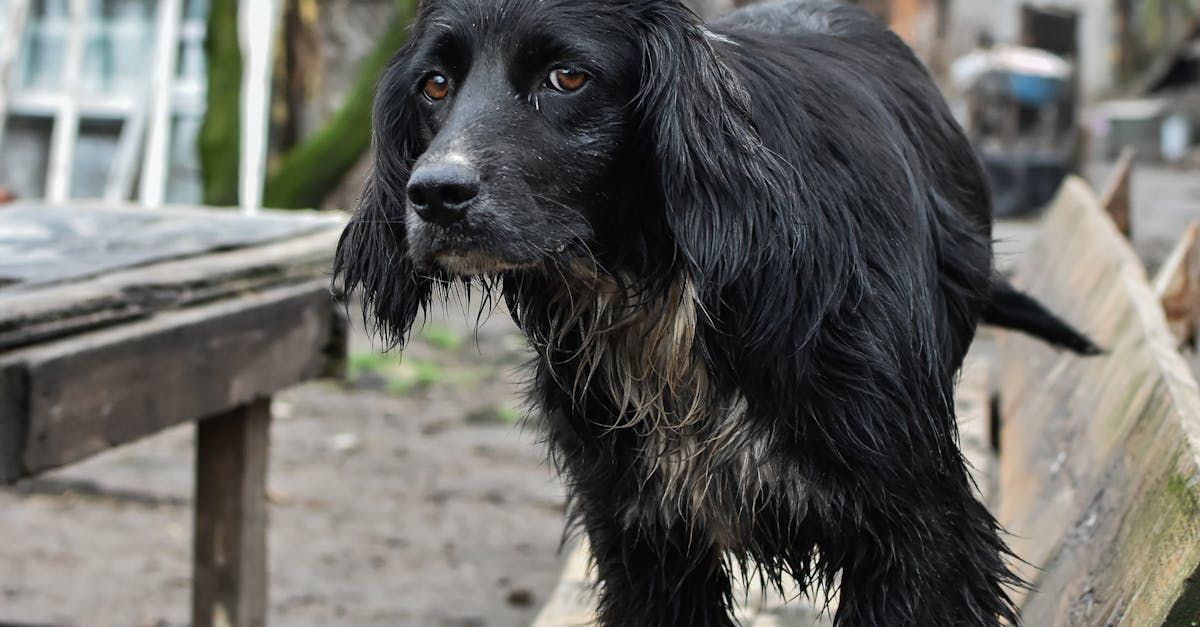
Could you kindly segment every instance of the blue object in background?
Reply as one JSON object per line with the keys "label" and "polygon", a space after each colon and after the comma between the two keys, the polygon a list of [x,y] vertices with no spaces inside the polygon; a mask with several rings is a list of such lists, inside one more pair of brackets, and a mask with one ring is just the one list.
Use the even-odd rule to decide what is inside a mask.
{"label": "blue object in background", "polygon": [[1014,98],[1023,104],[1038,107],[1049,105],[1058,101],[1066,87],[1066,81],[1058,78],[1032,74],[1016,73],[1010,73],[1008,78],[1009,88]]}

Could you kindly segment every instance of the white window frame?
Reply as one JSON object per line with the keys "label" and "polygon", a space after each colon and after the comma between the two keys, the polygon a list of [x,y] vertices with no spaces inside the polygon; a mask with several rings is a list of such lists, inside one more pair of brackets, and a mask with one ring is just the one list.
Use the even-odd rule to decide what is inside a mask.
{"label": "white window frame", "polygon": [[[156,0],[154,66],[145,99],[123,95],[82,96],[80,92],[82,63],[86,45],[88,10],[96,0],[69,0],[69,19],[61,89],[56,91],[23,90],[12,94],[5,87],[14,84],[15,62],[23,44],[31,0],[9,0],[5,30],[21,35],[0,41],[0,144],[8,114],[20,114],[53,119],[46,179],[46,200],[54,204],[69,201],[74,157],[81,119],[110,119],[124,122],[104,196],[110,202],[122,202],[131,196],[134,179],[141,180],[136,196],[140,204],[152,208],[165,204],[170,146],[175,116],[204,114],[205,92],[203,85],[177,80],[178,51],[182,40],[204,39],[206,20],[184,17],[184,0]],[[240,0],[238,10],[239,36],[244,62],[240,108],[242,121],[239,202],[244,212],[253,213],[261,206],[265,177],[273,48],[282,6],[280,0]]]}
{"label": "white window frame", "polygon": [[14,35],[0,40],[0,145],[3,144],[4,134],[8,111],[8,93],[7,86],[11,83],[16,60],[22,45],[24,31],[27,19],[30,0],[8,0],[5,13],[4,31]]}
{"label": "white window frame", "polygon": [[165,202],[167,162],[171,131],[172,99],[174,94],[175,74],[183,7],[183,0],[158,0],[154,72],[150,88],[151,101],[141,188],[139,197],[141,204],[150,207],[159,207]]}
{"label": "white window frame", "polygon": [[240,0],[239,5],[238,25],[240,45],[244,62],[241,90],[240,114],[241,120],[239,203],[244,213],[253,214],[261,207],[264,192],[266,163],[268,152],[269,114],[271,88],[272,58],[276,29],[280,19],[281,0]]}

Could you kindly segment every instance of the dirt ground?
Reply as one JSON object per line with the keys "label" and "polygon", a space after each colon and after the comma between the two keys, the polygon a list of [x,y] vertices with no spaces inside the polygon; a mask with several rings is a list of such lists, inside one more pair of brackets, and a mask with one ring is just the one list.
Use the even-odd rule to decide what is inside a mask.
{"label": "dirt ground", "polygon": [[[475,341],[467,317],[456,311],[427,326],[402,362],[376,358],[361,332],[353,340],[353,388],[320,381],[282,394],[275,403],[269,488],[271,507],[270,542],[270,624],[288,627],[365,626],[509,627],[527,624],[552,588],[563,556],[558,551],[563,525],[563,495],[532,429],[517,425],[517,366],[525,357],[522,341],[502,311],[483,324]],[[0,493],[0,621],[95,627],[175,627],[189,624],[193,427],[184,426]]]}

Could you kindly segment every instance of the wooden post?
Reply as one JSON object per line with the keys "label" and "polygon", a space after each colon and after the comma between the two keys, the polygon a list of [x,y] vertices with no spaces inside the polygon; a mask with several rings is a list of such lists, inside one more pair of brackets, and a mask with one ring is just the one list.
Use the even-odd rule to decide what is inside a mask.
{"label": "wooden post", "polygon": [[267,614],[266,476],[269,444],[270,400],[263,399],[201,422],[197,425],[193,593],[193,627],[265,627]]}
{"label": "wooden post", "polygon": [[1132,239],[1132,200],[1131,191],[1133,167],[1137,151],[1130,147],[1126,147],[1121,155],[1116,168],[1102,197],[1101,203],[1104,209],[1113,220],[1120,232],[1128,239]]}
{"label": "wooden post", "polygon": [[1195,351],[1200,343],[1200,222],[1193,222],[1155,279],[1155,290],[1161,301],[1170,327],[1181,347]]}

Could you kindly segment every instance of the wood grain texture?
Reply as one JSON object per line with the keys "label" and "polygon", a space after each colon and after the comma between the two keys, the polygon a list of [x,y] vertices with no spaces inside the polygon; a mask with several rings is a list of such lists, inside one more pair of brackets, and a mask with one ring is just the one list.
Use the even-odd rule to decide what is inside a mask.
{"label": "wood grain texture", "polygon": [[1200,349],[1200,222],[1194,222],[1188,228],[1155,279],[1155,290],[1161,301],[1171,330],[1185,353],[1193,355]]}
{"label": "wood grain texture", "polygon": [[1101,204],[1116,226],[1126,239],[1131,239],[1133,231],[1132,220],[1132,183],[1136,152],[1132,147],[1126,147],[1122,152],[1117,165],[1105,191],[1101,197]]}
{"label": "wood grain texture", "polygon": [[24,393],[0,402],[0,469],[2,482],[72,463],[97,452],[149,435],[169,426],[224,412],[303,381],[324,376],[343,362],[345,349],[344,321],[339,308],[332,303],[326,280],[319,280],[207,305],[163,313],[149,319],[5,354],[0,360],[0,374]]}
{"label": "wood grain texture", "polygon": [[1002,400],[999,520],[1009,530],[1011,547],[1028,563],[1015,566],[1038,590],[1023,600],[1024,621],[1029,625],[1158,625],[1170,621],[1200,619],[1194,604],[1200,599],[1200,583],[1196,579],[1200,552],[1200,390],[1178,351],[1144,268],[1087,184],[1070,178],[1044,219],[1042,235],[1028,251],[1015,283],[1096,338],[1110,353],[1090,360],[1059,352],[1028,338],[1006,333],[1000,337],[999,388]]}
{"label": "wood grain texture", "polygon": [[0,365],[0,484],[21,476],[21,457],[25,442],[27,425],[25,419],[5,419],[4,417],[22,417],[26,415],[28,404],[28,383],[25,369],[19,364]]}
{"label": "wood grain texture", "polygon": [[265,627],[268,606],[267,563],[267,512],[266,487],[271,415],[269,399],[259,399],[229,412],[202,421],[197,425],[196,498],[194,517],[193,606],[193,627]]}
{"label": "wood grain texture", "polygon": [[991,402],[992,361],[970,353],[964,363],[955,392],[955,404],[959,430],[959,446],[968,463],[979,499],[991,508],[995,505],[998,461],[992,442],[993,421]]}
{"label": "wood grain texture", "polygon": [[597,624],[596,611],[595,579],[590,569],[590,554],[586,541],[580,541],[570,550],[558,582],[549,599],[530,627],[583,627]]}
{"label": "wood grain texture", "polygon": [[1121,151],[1121,159],[1117,161],[1117,166],[1103,194],[1100,198],[1100,205],[1109,215],[1121,233],[1127,239],[1133,239],[1133,166],[1138,153],[1132,148],[1127,148]]}
{"label": "wood grain texture", "polygon": [[176,309],[328,276],[340,230],[326,228],[316,233],[281,242],[111,272],[91,280],[41,286],[23,286],[0,290],[0,352],[37,342],[147,317],[161,311]]}
{"label": "wood grain texture", "polygon": [[343,222],[341,217],[291,212],[262,213],[251,217],[234,212],[209,209],[163,208],[151,211],[141,208],[79,203],[65,206],[17,203],[6,206],[0,214],[0,283],[7,291],[22,286],[78,281],[122,269],[196,256],[212,252],[262,245],[337,227]]}

